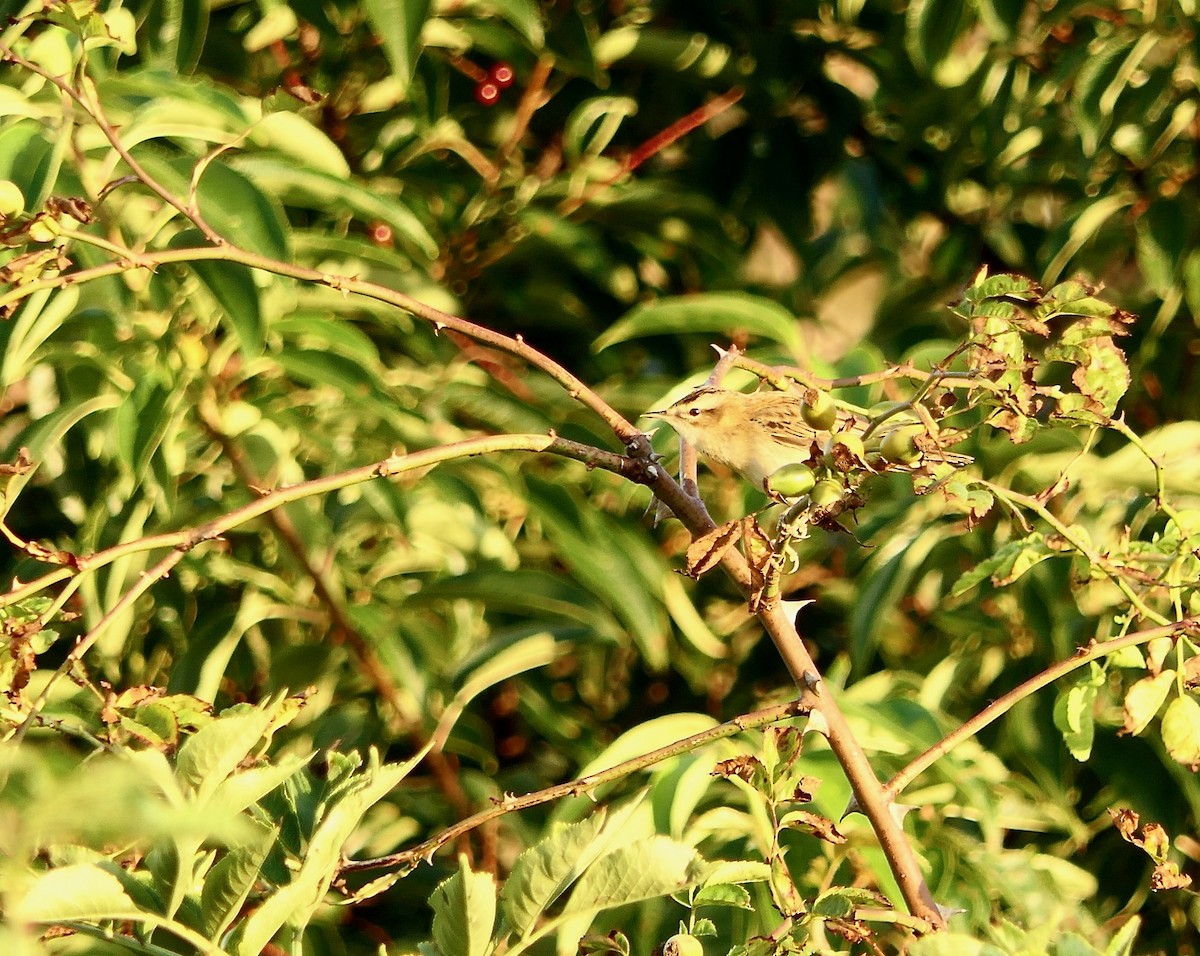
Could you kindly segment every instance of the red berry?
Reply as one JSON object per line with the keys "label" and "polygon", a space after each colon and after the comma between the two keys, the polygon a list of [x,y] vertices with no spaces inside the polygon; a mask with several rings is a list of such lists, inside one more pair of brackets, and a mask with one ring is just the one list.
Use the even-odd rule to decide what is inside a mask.
{"label": "red berry", "polygon": [[489,79],[500,90],[506,89],[513,84],[515,77],[512,67],[507,63],[501,61],[493,65],[489,72]]}
{"label": "red berry", "polygon": [[381,222],[376,222],[370,225],[369,233],[371,241],[378,246],[388,246],[392,244],[393,236],[393,230],[388,224]]}
{"label": "red berry", "polygon": [[475,90],[475,98],[480,105],[487,106],[492,106],[498,101],[500,93],[499,87],[494,83],[485,81],[476,85]]}

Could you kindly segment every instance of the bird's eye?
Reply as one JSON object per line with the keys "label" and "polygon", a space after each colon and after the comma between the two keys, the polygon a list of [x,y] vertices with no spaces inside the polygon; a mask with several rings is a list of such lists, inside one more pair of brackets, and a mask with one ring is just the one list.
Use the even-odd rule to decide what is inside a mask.
{"label": "bird's eye", "polygon": [[692,417],[697,417],[701,414],[701,410],[697,407],[692,407],[688,409],[688,415]]}

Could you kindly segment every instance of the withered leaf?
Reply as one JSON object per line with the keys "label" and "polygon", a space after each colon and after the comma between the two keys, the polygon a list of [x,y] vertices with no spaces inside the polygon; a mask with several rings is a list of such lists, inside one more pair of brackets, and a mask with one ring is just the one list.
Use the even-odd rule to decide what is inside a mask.
{"label": "withered leaf", "polygon": [[686,573],[693,578],[698,578],[716,566],[730,547],[736,544],[743,532],[743,522],[739,520],[724,524],[693,540],[687,549],[686,560]]}

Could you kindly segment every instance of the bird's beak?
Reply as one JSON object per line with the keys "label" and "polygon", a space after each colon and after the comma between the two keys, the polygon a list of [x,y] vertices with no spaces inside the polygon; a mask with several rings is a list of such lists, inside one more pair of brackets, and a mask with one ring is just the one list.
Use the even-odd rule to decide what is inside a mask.
{"label": "bird's beak", "polygon": [[648,418],[663,418],[667,416],[667,410],[653,410],[642,413],[641,417]]}

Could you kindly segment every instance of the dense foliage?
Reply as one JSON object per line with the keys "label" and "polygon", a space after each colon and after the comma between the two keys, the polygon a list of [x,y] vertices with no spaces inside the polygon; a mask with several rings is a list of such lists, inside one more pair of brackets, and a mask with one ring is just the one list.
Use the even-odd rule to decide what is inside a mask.
{"label": "dense foliage", "polygon": [[[1188,878],[1199,860],[1200,672],[1200,427],[1195,416],[1200,278],[1195,4],[978,1],[573,4],[546,0],[43,3],[3,3],[0,37],[0,581],[0,909],[0,950],[17,953],[318,953],[665,952],[1186,953],[1200,944],[1200,915]],[[820,485],[781,505],[719,464],[699,471],[700,504],[666,476],[678,445],[665,428],[647,445],[633,424],[706,380],[715,369],[727,388],[792,386],[808,405],[838,404],[803,459]]]}

